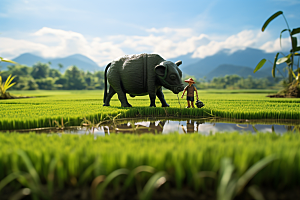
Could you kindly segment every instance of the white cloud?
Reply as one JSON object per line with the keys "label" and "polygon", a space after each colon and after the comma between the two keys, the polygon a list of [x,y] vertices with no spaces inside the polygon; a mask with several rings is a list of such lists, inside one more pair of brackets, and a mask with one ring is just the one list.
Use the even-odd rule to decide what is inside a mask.
{"label": "white cloud", "polygon": [[229,49],[231,54],[232,53],[238,50],[244,49],[248,47],[256,48],[260,47],[258,45],[265,41],[269,35],[268,33],[262,33],[259,31],[248,30],[244,30],[235,35],[232,35],[222,40],[212,40],[206,45],[199,46],[196,50],[193,55],[193,57],[197,57],[202,58],[216,54],[218,52],[223,49]]}
{"label": "white cloud", "polygon": [[29,41],[25,40],[18,40],[10,38],[4,37],[0,37],[0,45],[1,43],[0,49],[0,53],[1,57],[5,57],[10,59],[15,57],[23,53],[30,52],[38,54],[42,51],[48,48],[47,46],[42,44]]}
{"label": "white cloud", "polygon": [[263,44],[260,48],[261,49],[266,51],[267,52],[274,52],[285,51],[289,51],[289,50],[291,47],[291,43],[290,38],[281,38],[281,47],[280,44],[280,40],[279,38],[273,41],[269,41]]}
{"label": "white cloud", "polygon": [[32,34],[34,37],[33,41],[19,40],[10,38],[6,38],[0,37],[0,54],[8,58],[13,58],[23,53],[29,52],[45,57],[63,57],[78,53],[82,54],[89,57],[99,64],[99,66],[104,66],[110,61],[119,56],[124,55],[124,52],[116,45],[111,42],[103,41],[99,38],[95,38],[91,41],[88,41],[82,34],[70,31],[67,31],[45,27]]}
{"label": "white cloud", "polygon": [[[189,53],[193,53],[193,57],[198,57],[203,58],[207,56],[213,55],[223,49],[230,49],[231,53],[237,50],[244,49],[248,47],[259,48],[268,52],[280,51],[279,39],[270,42],[270,35],[267,31],[263,33],[258,30],[244,30],[237,34],[226,37],[222,36],[209,36],[204,34],[196,35],[192,29],[178,29],[166,28],[158,29],[154,28],[146,30],[146,36],[136,36],[117,35],[104,38],[94,37],[96,38],[88,38],[80,33],[45,27],[27,36],[28,40],[22,39],[16,39],[5,37],[0,37],[0,55],[9,58],[13,58],[23,53],[29,52],[46,57],[63,57],[78,53],[85,55],[97,62],[102,67],[112,60],[126,54],[151,53],[157,53],[166,59],[172,58]],[[286,48],[289,43],[288,38],[282,38],[283,47]]]}

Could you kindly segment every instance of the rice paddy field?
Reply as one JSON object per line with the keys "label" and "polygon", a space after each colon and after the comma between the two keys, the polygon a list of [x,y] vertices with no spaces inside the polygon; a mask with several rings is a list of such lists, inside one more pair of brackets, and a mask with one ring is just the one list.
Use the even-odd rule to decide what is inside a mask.
{"label": "rice paddy field", "polygon": [[13,91],[12,94],[19,95],[34,96],[37,98],[30,98],[7,100],[0,100],[0,130],[50,127],[54,120],[61,121],[61,118],[70,125],[80,125],[84,117],[90,120],[100,121],[109,116],[116,116],[118,113],[122,117],[157,116],[199,117],[207,116],[211,116],[234,119],[300,119],[300,99],[292,98],[275,98],[273,99],[266,97],[266,93],[271,93],[276,91],[252,90],[226,91],[222,93],[222,90],[214,90],[210,91],[199,91],[199,99],[204,102],[205,106],[200,109],[185,109],[186,105],[186,100],[180,98],[180,104],[176,95],[168,91],[164,91],[165,98],[170,106],[169,108],[162,108],[158,98],[156,101],[157,108],[149,108],[150,101],[148,96],[136,97],[134,98],[128,97],[130,103],[132,104],[133,108],[121,108],[116,94],[112,99],[110,107],[103,107],[103,91],[37,91],[27,92]]}
{"label": "rice paddy field", "polygon": [[129,102],[134,108],[121,108],[116,94],[112,99],[110,107],[103,107],[103,91],[11,91],[15,95],[35,96],[35,98],[0,100],[0,147],[0,199],[136,199],[140,200],[153,199],[215,199],[219,200],[242,199],[300,199],[300,132],[288,132],[284,134],[268,133],[216,133],[211,135],[171,133],[167,135],[143,134],[113,134],[102,136],[90,134],[83,135],[71,134],[39,134],[33,133],[21,134],[17,132],[9,133],[4,131],[30,128],[54,126],[54,119],[61,124],[61,118],[65,125],[80,125],[85,118],[98,122],[107,118],[111,119],[115,116],[124,117],[135,117],[154,116],[167,117],[172,116],[198,118],[211,116],[232,119],[255,119],[300,120],[300,99],[283,98],[272,99],[265,96],[276,91],[256,90],[230,91],[212,90],[208,91],[199,91],[199,98],[206,105],[200,109],[185,109],[186,99],[178,99],[176,95],[164,90],[165,98],[171,107],[162,109],[157,99],[156,108],[149,108],[150,101],[148,96],[132,98],[128,97]]}

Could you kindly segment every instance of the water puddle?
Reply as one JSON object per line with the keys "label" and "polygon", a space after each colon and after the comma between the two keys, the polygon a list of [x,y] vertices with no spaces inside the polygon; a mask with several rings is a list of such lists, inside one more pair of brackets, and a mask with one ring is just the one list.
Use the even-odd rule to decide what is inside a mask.
{"label": "water puddle", "polygon": [[270,120],[243,120],[237,121],[231,120],[210,118],[200,119],[183,119],[173,118],[169,119],[163,118],[135,118],[133,119],[118,119],[109,122],[103,123],[97,127],[92,127],[92,125],[86,124],[86,126],[80,127],[66,127],[62,129],[52,128],[46,128],[26,130],[14,130],[20,132],[26,132],[33,131],[37,133],[56,133],[79,134],[90,134],[103,135],[113,133],[134,133],[139,134],[143,133],[166,134],[177,132],[181,134],[190,133],[200,133],[205,135],[214,134],[217,132],[232,132],[236,131],[241,132],[249,132],[253,133],[260,132],[275,132],[281,134],[289,131],[300,132],[300,120],[282,120],[278,121]]}

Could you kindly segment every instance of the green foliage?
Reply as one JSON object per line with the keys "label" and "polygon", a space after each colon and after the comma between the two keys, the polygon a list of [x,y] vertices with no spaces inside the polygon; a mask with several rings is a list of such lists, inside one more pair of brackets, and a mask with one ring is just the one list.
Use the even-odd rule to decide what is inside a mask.
{"label": "green foliage", "polygon": [[267,59],[262,59],[258,64],[254,70],[254,73],[257,71],[265,64],[266,60]]}
{"label": "green foliage", "polygon": [[[166,101],[170,104],[170,108],[164,108],[160,107],[159,99],[156,99],[157,108],[149,108],[149,96],[143,96],[132,98],[128,96],[128,100],[133,106],[133,108],[121,108],[117,96],[113,97],[111,103],[111,107],[102,106],[103,91],[21,91],[18,93],[27,96],[36,96],[36,98],[19,99],[15,99],[7,101],[0,101],[0,130],[45,127],[50,127],[49,120],[61,122],[62,117],[64,122],[68,122],[68,126],[80,125],[84,118],[96,124],[110,116],[114,117],[120,113],[120,118],[142,116],[171,116],[200,117],[213,115],[218,117],[236,119],[300,119],[300,99],[290,99],[286,98],[280,99],[272,99],[265,97],[267,93],[271,93],[275,90],[270,91],[260,90],[230,90],[232,91],[216,90],[208,91],[202,90],[198,90],[200,100],[205,103],[205,107],[198,109],[186,109],[180,108],[177,96],[169,91],[164,91]],[[186,99],[180,99],[181,106],[186,104]],[[18,95],[17,90],[13,94]]]}
{"label": "green foliage", "polygon": [[9,75],[12,74],[17,76],[13,81],[16,82],[14,89],[19,90],[35,90],[39,89],[43,90],[64,89],[77,90],[90,89],[88,90],[99,89],[103,89],[104,85],[104,76],[102,71],[98,71],[93,73],[89,72],[85,72],[79,69],[75,66],[72,66],[68,69],[67,69],[63,75],[59,70],[55,69],[51,69],[48,63],[36,63],[33,67],[29,67],[25,65],[16,65],[8,66],[8,71],[3,71],[2,76],[5,81]]}
{"label": "green foliage", "polygon": [[[297,37],[294,37],[295,34],[299,34],[300,32],[300,28],[297,28],[292,30],[290,29],[286,19],[282,11],[279,11],[275,13],[269,18],[268,18],[262,27],[262,32],[264,32],[264,31],[270,22],[280,15],[282,15],[286,23],[287,27],[287,29],[283,29],[280,33],[280,45],[281,47],[281,43],[282,33],[287,32],[288,30],[291,41],[291,47],[290,54],[286,56],[282,53],[284,56],[278,59],[279,53],[279,52],[276,54],[272,70],[272,76],[275,77],[275,73],[276,67],[277,65],[285,62],[287,65],[288,71],[293,71],[294,64],[297,54],[298,56],[297,51],[300,51],[300,46],[298,46]],[[255,68],[254,73],[260,69],[264,64],[266,61],[266,59],[262,59]],[[292,73],[288,73],[288,79],[289,83],[293,83],[293,78]],[[297,67],[299,70],[299,63]],[[298,64],[299,62],[299,57],[298,59]]]}
{"label": "green foliage", "polygon": [[17,64],[17,63],[11,60],[3,58],[4,57],[0,57],[0,62],[8,62],[13,64]]}
{"label": "green foliage", "polygon": [[274,161],[276,157],[271,155],[263,159],[256,163],[240,177],[238,177],[234,174],[234,170],[235,168],[230,158],[223,158],[221,161],[220,171],[219,178],[219,182],[217,190],[217,199],[220,200],[230,200],[234,199],[234,197],[242,192],[244,188],[251,179],[261,170],[270,163]]}
{"label": "green foliage", "polygon": [[264,31],[270,22],[280,15],[284,13],[281,11],[279,11],[275,13],[270,17],[268,18],[262,27],[262,32],[264,32]]}
{"label": "green foliage", "polygon": [[49,74],[50,67],[49,64],[46,64],[44,63],[39,62],[33,65],[31,74],[34,79],[36,79],[47,78]]}
{"label": "green foliage", "polygon": [[16,76],[12,77],[11,76],[10,74],[9,76],[6,80],[6,81],[2,83],[2,76],[0,76],[0,98],[7,98],[6,90],[13,86],[14,84],[15,86],[15,83],[11,83],[12,81],[15,77]]}
{"label": "green foliage", "polygon": [[241,77],[237,75],[226,75],[223,77],[216,77],[214,78],[210,81],[206,81],[202,79],[198,79],[200,80],[196,82],[196,87],[199,89],[251,89],[272,89],[277,88],[282,86],[279,83],[281,79],[279,78],[273,79],[270,77],[262,78],[258,79],[254,78],[250,75],[246,78]]}
{"label": "green foliage", "polygon": [[[260,133],[253,135],[254,134],[223,133],[207,136],[199,134],[186,134],[154,135],[146,134],[138,135],[118,134],[102,137],[96,137],[92,135],[75,135],[67,134],[61,135],[0,133],[0,193],[7,187],[19,189],[26,187],[39,199],[43,199],[42,193],[51,196],[51,191],[57,191],[61,192],[68,188],[90,188],[94,194],[105,199],[103,195],[107,190],[111,195],[120,191],[126,186],[125,192],[132,191],[141,199],[150,199],[152,193],[158,186],[162,190],[176,187],[177,192],[188,189],[199,195],[211,190],[221,192],[221,188],[234,186],[234,193],[238,194],[252,185],[260,187],[268,186],[276,190],[283,190],[300,184],[299,164],[300,154],[300,139],[299,134],[288,133],[283,135]],[[204,178],[210,174],[219,174],[219,179]],[[224,158],[229,158],[231,162],[220,162]],[[278,159],[274,161],[274,154]],[[227,195],[230,190],[226,190]]]}

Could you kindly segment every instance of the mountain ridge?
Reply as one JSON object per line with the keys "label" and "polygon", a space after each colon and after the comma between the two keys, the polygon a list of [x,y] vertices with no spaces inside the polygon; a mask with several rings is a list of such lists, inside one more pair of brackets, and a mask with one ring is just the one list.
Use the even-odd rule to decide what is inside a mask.
{"label": "mountain ridge", "polygon": [[[235,74],[245,77],[247,74],[257,78],[271,76],[271,65],[267,63],[264,67],[254,74],[253,71],[259,61],[263,58],[273,61],[275,56],[275,53],[267,53],[259,49],[248,48],[236,51],[231,54],[229,49],[224,49],[213,55],[202,58],[192,58],[193,53],[190,53],[166,60],[169,60],[175,62],[181,59],[183,63],[180,67],[184,75],[193,75],[196,79],[205,77],[209,79],[216,77]],[[75,65],[80,69],[86,71],[103,71],[104,69],[91,59],[81,54],[75,54],[61,58],[45,58],[29,53],[24,53],[12,60],[29,66],[30,66],[39,61],[44,63],[51,62],[51,68],[57,69],[63,72],[70,66]],[[8,65],[13,65],[10,63],[1,62],[0,66],[2,66],[1,70],[6,70]],[[61,70],[58,65],[60,62],[64,66]],[[278,69],[282,69],[286,65],[281,64]]]}
{"label": "mountain ridge", "polygon": [[[91,59],[81,54],[75,54],[68,56],[60,58],[45,58],[29,53],[25,53],[20,55],[13,59],[12,60],[20,64],[23,64],[28,66],[32,66],[36,63],[39,62],[46,63],[50,62],[51,64],[51,68],[60,70],[62,72],[63,72],[70,66],[74,65],[78,67],[80,69],[86,71],[97,71],[101,70],[101,69],[98,64]],[[6,70],[8,65],[13,65],[10,63],[5,63],[1,62],[0,65],[2,70]],[[61,69],[59,68],[58,64],[62,64],[64,67]]]}

